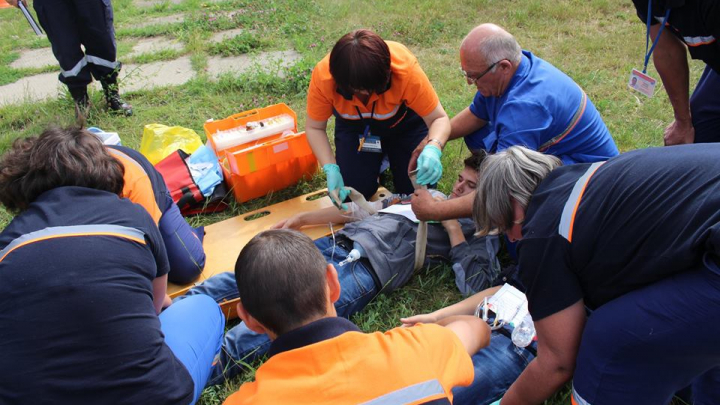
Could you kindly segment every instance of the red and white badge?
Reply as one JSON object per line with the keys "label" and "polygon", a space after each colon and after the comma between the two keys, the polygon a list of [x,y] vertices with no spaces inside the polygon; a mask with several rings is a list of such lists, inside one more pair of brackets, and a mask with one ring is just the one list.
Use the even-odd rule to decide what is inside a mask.
{"label": "red and white badge", "polygon": [[629,87],[641,93],[650,98],[653,96],[655,88],[657,81],[651,77],[647,75],[636,69],[633,69],[629,78],[628,87]]}

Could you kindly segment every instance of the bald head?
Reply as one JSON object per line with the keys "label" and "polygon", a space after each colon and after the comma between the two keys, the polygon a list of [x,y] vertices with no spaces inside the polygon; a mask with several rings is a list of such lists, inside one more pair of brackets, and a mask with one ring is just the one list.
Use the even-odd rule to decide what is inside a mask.
{"label": "bald head", "polygon": [[521,48],[513,36],[502,28],[494,24],[487,23],[475,27],[463,40],[460,48],[461,58],[482,61],[488,65],[504,59],[509,60],[514,65],[518,64],[521,58]]}

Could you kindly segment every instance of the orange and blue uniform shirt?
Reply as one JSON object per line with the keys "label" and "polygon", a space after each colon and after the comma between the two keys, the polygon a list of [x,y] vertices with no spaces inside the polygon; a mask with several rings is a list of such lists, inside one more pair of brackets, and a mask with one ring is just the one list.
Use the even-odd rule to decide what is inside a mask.
{"label": "orange and blue uniform shirt", "polygon": [[705,252],[714,260],[720,255],[720,164],[717,157],[720,153],[720,143],[663,148],[650,148],[627,152],[605,162],[557,167],[537,187],[528,206],[518,249],[520,276],[526,288],[530,311],[534,320],[540,320],[564,309],[582,299],[588,308],[595,309],[627,293],[678,273],[695,270]]}
{"label": "orange and blue uniform shirt", "polygon": [[144,207],[153,219],[157,226],[162,215],[167,209],[167,200],[163,193],[167,193],[167,188],[162,177],[152,165],[138,152],[130,148],[119,146],[107,146],[108,152],[120,162],[124,167],[124,180],[123,197],[130,199],[131,201]]}
{"label": "orange and blue uniform shirt", "polygon": [[[396,123],[402,120],[407,108],[411,109],[420,116],[425,116],[431,113],[439,104],[439,99],[426,75],[420,66],[415,56],[402,44],[391,41],[386,41],[390,50],[392,75],[389,89],[380,94],[372,93],[367,104],[363,103],[355,97],[347,98],[339,92],[337,85],[330,72],[329,59],[329,54],[318,63],[313,71],[307,97],[307,116],[317,121],[327,121],[333,113],[338,118],[351,121],[360,121],[364,119]],[[362,118],[358,114],[358,109],[362,114]],[[371,109],[375,104],[374,113]]]}
{"label": "orange and blue uniform shirt", "polygon": [[435,324],[419,325],[408,328],[397,328],[387,332],[363,333],[353,324],[344,318],[333,317],[319,320],[280,336],[271,344],[270,357],[257,371],[254,382],[245,384],[225,401],[225,405],[290,403],[297,404],[345,404],[349,403],[382,404],[450,404],[452,400],[452,388],[459,385],[467,386],[473,381],[474,373],[472,361],[458,337],[448,329]]}
{"label": "orange and blue uniform shirt", "polygon": [[193,382],[187,370],[167,346],[153,302],[153,280],[168,273],[169,267],[164,244],[158,229],[144,209],[112,193],[83,187],[60,187],[44,192],[10,223],[0,234],[0,329],[0,348],[3,354],[0,358],[0,403],[34,403],[50,401],[57,404],[98,403],[134,404],[139,403],[168,404],[189,403],[193,393]]}

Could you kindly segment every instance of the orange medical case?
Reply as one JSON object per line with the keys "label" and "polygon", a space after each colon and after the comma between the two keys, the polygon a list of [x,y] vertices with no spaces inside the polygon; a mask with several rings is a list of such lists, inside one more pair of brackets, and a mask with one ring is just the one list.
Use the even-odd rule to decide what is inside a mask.
{"label": "orange medical case", "polygon": [[[231,188],[237,201],[241,203],[284,188],[297,183],[301,178],[310,179],[316,173],[318,165],[304,132],[297,133],[297,115],[286,105],[281,103],[275,105],[243,112],[218,121],[208,121],[203,125],[208,139],[218,155],[227,185]],[[275,133],[258,140],[218,150],[215,137],[218,131],[225,131],[245,126],[251,123],[283,115],[288,114],[293,120],[293,128],[285,134]]]}

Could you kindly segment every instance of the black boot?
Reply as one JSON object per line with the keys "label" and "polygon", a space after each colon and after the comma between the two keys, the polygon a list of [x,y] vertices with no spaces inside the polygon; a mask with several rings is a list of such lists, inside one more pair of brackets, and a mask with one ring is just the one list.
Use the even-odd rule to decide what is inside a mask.
{"label": "black boot", "polygon": [[133,113],[132,106],[121,99],[119,95],[117,83],[112,83],[107,81],[101,80],[101,83],[107,104],[110,111],[115,113],[122,114],[126,116],[131,116]]}
{"label": "black boot", "polygon": [[69,91],[74,101],[75,107],[75,113],[76,119],[87,120],[89,113],[89,99],[86,87],[80,87],[78,88],[69,88]]}

